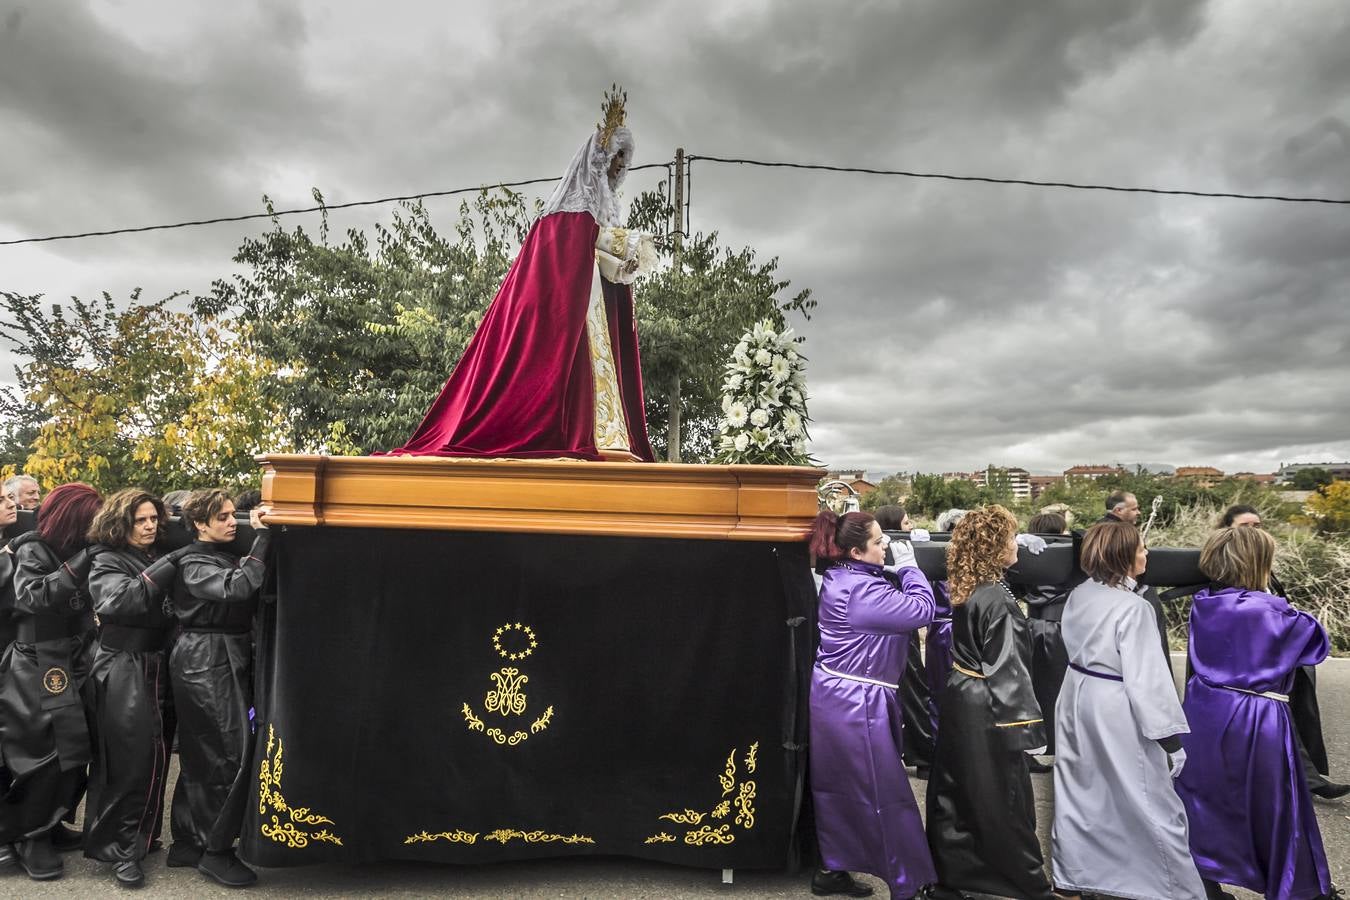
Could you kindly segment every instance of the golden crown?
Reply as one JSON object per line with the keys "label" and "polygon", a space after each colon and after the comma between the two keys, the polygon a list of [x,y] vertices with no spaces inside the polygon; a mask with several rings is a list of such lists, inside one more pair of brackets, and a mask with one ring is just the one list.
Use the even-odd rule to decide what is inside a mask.
{"label": "golden crown", "polygon": [[596,126],[600,134],[600,144],[607,149],[616,130],[626,124],[626,115],[624,107],[627,99],[626,91],[619,88],[616,84],[612,84],[611,89],[605,93],[605,99],[602,105],[603,121]]}

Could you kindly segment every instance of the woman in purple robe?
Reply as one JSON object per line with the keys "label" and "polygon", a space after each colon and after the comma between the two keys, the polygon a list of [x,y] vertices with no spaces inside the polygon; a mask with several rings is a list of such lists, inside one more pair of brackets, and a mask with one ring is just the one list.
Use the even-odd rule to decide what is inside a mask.
{"label": "woman in purple robe", "polygon": [[1200,570],[1215,583],[1195,594],[1190,620],[1189,652],[1194,671],[1187,683],[1184,707],[1191,730],[1182,740],[1189,761],[1175,784],[1189,815],[1191,851],[1210,898],[1228,897],[1218,884],[1238,885],[1273,900],[1311,900],[1341,896],[1333,886],[1310,793],[1299,760],[1287,697],[1297,667],[1320,663],[1330,652],[1327,631],[1309,614],[1293,609],[1285,599],[1268,592],[1276,542],[1257,528],[1229,527],[1213,532],[1201,551]]}
{"label": "woman in purple robe", "polygon": [[819,603],[820,644],[813,673],[810,700],[810,772],[823,870],[813,876],[812,893],[866,896],[872,892],[852,879],[849,870],[868,872],[885,880],[892,898],[911,898],[936,878],[921,816],[903,767],[902,712],[897,690],[905,667],[911,632],[931,622],[935,604],[926,579],[915,564],[912,548],[899,541],[892,546],[897,565],[882,566],[889,540],[871,515],[854,511],[839,517],[827,510],[817,516],[810,544],[823,578]]}

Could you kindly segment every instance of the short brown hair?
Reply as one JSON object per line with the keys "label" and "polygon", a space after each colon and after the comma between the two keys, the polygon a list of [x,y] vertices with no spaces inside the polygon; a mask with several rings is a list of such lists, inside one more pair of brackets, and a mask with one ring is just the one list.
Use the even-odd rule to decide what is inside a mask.
{"label": "short brown hair", "polygon": [[181,514],[185,524],[195,537],[195,527],[208,525],[226,504],[233,502],[230,494],[220,489],[202,489],[194,491],[182,504]]}
{"label": "short brown hair", "polygon": [[1139,531],[1133,524],[1122,522],[1100,522],[1089,528],[1083,539],[1080,556],[1080,567],[1089,577],[1113,587],[1119,586],[1131,574],[1142,538]]}
{"label": "short brown hair", "polygon": [[1276,546],[1274,538],[1264,530],[1247,527],[1226,527],[1213,532],[1201,550],[1198,567],[1207,577],[1222,585],[1258,591],[1268,591]]}
{"label": "short brown hair", "polygon": [[145,502],[153,503],[159,518],[156,540],[162,539],[165,533],[166,519],[165,508],[160,500],[142,489],[131,488],[118,491],[108,498],[95,516],[89,530],[89,540],[116,549],[127,547],[134,524],[136,510]]}
{"label": "short brown hair", "polygon": [[1031,518],[1028,524],[1028,531],[1033,534],[1063,534],[1067,528],[1067,521],[1064,515],[1057,512],[1041,512]]}

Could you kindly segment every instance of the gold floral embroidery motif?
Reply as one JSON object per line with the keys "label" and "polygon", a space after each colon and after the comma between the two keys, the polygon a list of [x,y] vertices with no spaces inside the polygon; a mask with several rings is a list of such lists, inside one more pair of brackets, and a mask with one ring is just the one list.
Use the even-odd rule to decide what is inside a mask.
{"label": "gold floral embroidery motif", "polygon": [[735,835],[729,833],[731,826],[727,824],[723,824],[714,830],[708,826],[704,826],[697,830],[686,833],[684,841],[687,845],[702,846],[706,844],[729,844],[734,842]]}
{"label": "gold floral embroidery motif", "polygon": [[[690,808],[660,814],[657,818],[699,828],[687,830],[683,838],[684,843],[693,846],[732,844],[736,838],[732,823],[724,822],[716,826],[712,823],[702,824],[705,818],[720,820],[727,818],[735,808],[734,825],[746,830],[753,829],[756,818],[755,801],[757,790],[756,782],[747,778],[737,781],[737,748],[732,747],[721,772],[717,777],[724,798],[715,805],[709,813]],[[758,741],[750,745],[743,760],[746,775],[754,774],[757,767]],[[645,843],[667,842],[658,835],[647,839]]]}
{"label": "gold floral embroidery motif", "polygon": [[621,260],[625,260],[629,257],[628,244],[629,229],[618,227],[610,227],[609,232],[610,254]]}
{"label": "gold floral embroidery motif", "polygon": [[269,723],[266,749],[259,769],[259,816],[269,816],[270,822],[261,823],[260,832],[266,837],[294,849],[306,847],[311,841],[329,843],[342,846],[342,840],[326,827],[311,832],[297,826],[332,825],[332,820],[305,807],[291,807],[281,793],[281,782],[284,765],[282,740],[275,736],[274,727]]}
{"label": "gold floral embroidery motif", "polygon": [[[513,840],[521,840],[527,843],[550,843],[559,842],[567,844],[594,844],[595,840],[589,836],[576,834],[564,835],[538,830],[527,831],[512,829],[496,829],[483,836],[483,841],[505,844]],[[468,832],[461,829],[433,833],[422,831],[405,837],[404,844],[427,843],[442,841],[453,843],[476,844],[480,836],[479,832]]]}
{"label": "gold floral embroidery motif", "polygon": [[[483,705],[487,713],[494,713],[506,717],[524,715],[528,707],[528,698],[523,689],[530,677],[514,666],[507,666],[489,675],[489,680],[496,686],[486,692]],[[498,746],[515,747],[548,728],[553,718],[554,707],[550,706],[530,724],[528,732],[522,729],[489,728],[467,701],[460,706],[467,730],[481,732]],[[494,630],[491,640],[492,648],[504,659],[511,661],[523,660],[531,656],[539,644],[536,633],[530,626],[520,622],[504,624]]]}
{"label": "gold floral embroidery motif", "polygon": [[644,844],[666,843],[675,842],[676,838],[672,835],[666,832],[662,832],[645,838]]}
{"label": "gold floral embroidery motif", "polygon": [[453,832],[446,831],[432,834],[425,831],[407,836],[404,840],[404,844],[427,843],[442,840],[453,843],[476,844],[479,834],[475,832],[471,833],[458,829]]}
{"label": "gold floral embroidery motif", "polygon": [[590,347],[594,386],[594,433],[597,449],[630,450],[627,426],[612,351],[604,300],[600,294],[592,299],[588,312],[586,328]]}
{"label": "gold floral embroidery motif", "polygon": [[589,836],[575,834],[565,835],[549,833],[539,830],[529,832],[511,829],[498,829],[486,835],[484,840],[498,842],[502,844],[518,839],[528,843],[549,843],[560,842],[566,844],[594,844],[595,840]]}

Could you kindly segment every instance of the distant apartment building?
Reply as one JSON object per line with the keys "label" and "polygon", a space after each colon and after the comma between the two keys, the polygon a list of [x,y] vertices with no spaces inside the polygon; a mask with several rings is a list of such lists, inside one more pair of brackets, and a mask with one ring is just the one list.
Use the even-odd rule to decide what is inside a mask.
{"label": "distant apartment building", "polygon": [[1274,484],[1279,476],[1273,473],[1265,474],[1249,472],[1237,472],[1232,477],[1238,480],[1250,481],[1260,485],[1266,486]]}
{"label": "distant apartment building", "polygon": [[1045,490],[1054,485],[1063,481],[1062,476],[1046,476],[1030,475],[1029,479],[1030,495],[1032,499],[1038,499]]}
{"label": "distant apartment building", "polygon": [[998,467],[990,465],[985,469],[973,473],[971,480],[984,487],[988,482],[1002,478],[1006,480],[1015,499],[1029,499],[1033,496],[1031,487],[1030,474],[1027,470],[1017,467]]}
{"label": "distant apartment building", "polygon": [[1109,475],[1128,474],[1125,469],[1119,466],[1095,465],[1075,465],[1063,471],[1063,478],[1090,479],[1097,479]]}
{"label": "distant apartment building", "polygon": [[841,470],[828,472],[824,479],[826,482],[833,481],[840,481],[849,485],[859,496],[864,495],[876,489],[876,484],[866,479],[866,470]]}
{"label": "distant apartment building", "polygon": [[1221,470],[1211,466],[1178,466],[1175,471],[1173,478],[1182,479],[1194,482],[1198,485],[1207,487],[1211,486],[1224,478],[1226,474]]}
{"label": "distant apartment building", "polygon": [[1322,469],[1328,472],[1333,480],[1350,480],[1350,462],[1330,462],[1326,463],[1303,463],[1282,465],[1276,474],[1276,480],[1280,483],[1290,482],[1298,471],[1309,469]]}

